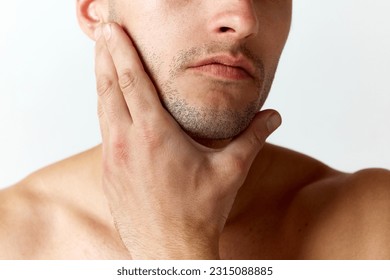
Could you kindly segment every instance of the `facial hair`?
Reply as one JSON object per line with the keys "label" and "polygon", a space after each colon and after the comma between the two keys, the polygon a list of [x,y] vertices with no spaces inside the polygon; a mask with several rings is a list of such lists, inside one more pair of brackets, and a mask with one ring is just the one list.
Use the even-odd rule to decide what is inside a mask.
{"label": "facial hair", "polygon": [[[199,139],[217,140],[230,139],[236,136],[246,129],[256,114],[262,107],[267,97],[272,84],[276,67],[266,74],[263,61],[244,46],[240,46],[235,48],[217,43],[211,43],[211,44],[182,51],[177,54],[172,60],[169,66],[169,77],[165,81],[160,79],[159,74],[162,63],[159,57],[154,53],[144,52],[145,49],[141,48],[145,56],[144,59],[149,62],[149,70],[159,92],[160,98],[164,106],[167,110],[187,134],[194,138]],[[200,58],[209,56],[215,53],[224,53],[222,52],[242,55],[252,62],[256,68],[255,83],[256,98],[242,105],[241,109],[233,108],[216,108],[206,104],[202,104],[202,106],[196,106],[188,102],[175,84],[176,80],[185,70],[191,62],[196,61]],[[225,81],[214,81],[215,88],[229,85],[222,85]],[[209,89],[212,95],[213,88]]]}

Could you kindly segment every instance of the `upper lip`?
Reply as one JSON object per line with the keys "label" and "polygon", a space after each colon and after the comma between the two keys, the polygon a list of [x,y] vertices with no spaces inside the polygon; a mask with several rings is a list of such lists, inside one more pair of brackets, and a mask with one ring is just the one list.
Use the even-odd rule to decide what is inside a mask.
{"label": "upper lip", "polygon": [[241,68],[243,70],[249,75],[252,77],[255,77],[255,68],[253,64],[247,59],[245,57],[241,55],[236,57],[231,55],[221,54],[223,55],[216,55],[199,61],[190,66],[190,68],[200,67],[205,65],[216,64],[220,64],[225,65],[231,67]]}

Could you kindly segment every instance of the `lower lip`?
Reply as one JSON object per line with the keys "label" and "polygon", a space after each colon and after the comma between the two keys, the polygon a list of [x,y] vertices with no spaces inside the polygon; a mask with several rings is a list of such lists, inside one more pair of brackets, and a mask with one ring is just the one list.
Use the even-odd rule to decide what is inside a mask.
{"label": "lower lip", "polygon": [[222,79],[235,80],[246,80],[251,78],[251,76],[244,70],[242,68],[229,66],[221,64],[215,64],[210,64],[189,68],[193,70],[193,71],[212,76],[218,78]]}

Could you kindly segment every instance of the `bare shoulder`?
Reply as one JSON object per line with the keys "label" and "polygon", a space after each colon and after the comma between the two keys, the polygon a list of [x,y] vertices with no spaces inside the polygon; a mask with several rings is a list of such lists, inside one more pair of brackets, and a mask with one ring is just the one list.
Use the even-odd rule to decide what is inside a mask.
{"label": "bare shoulder", "polygon": [[59,193],[55,194],[56,185],[46,185],[41,178],[41,172],[37,172],[23,180],[15,185],[0,191],[0,259],[28,259],[59,259],[63,258],[59,251],[63,251],[65,256],[74,247],[67,243],[74,239],[73,235],[79,234],[73,229],[81,228],[82,224],[78,222],[80,215],[74,206],[66,197]]}
{"label": "bare shoulder", "polygon": [[300,246],[299,251],[302,258],[324,259],[390,259],[390,171],[385,169],[365,169],[352,174],[338,173],[323,178],[319,178],[301,189],[295,197],[290,207],[286,221],[288,235]]}
{"label": "bare shoulder", "polygon": [[[67,177],[64,168],[64,162],[59,162],[39,170],[31,174],[16,184],[7,188],[0,190],[0,259],[29,259],[50,258],[50,247],[55,247],[55,240],[53,236],[58,234],[60,224],[57,222],[61,221],[65,226],[66,220],[66,205],[70,206],[63,194],[59,190],[59,182],[61,177]],[[51,179],[51,177],[58,177],[56,181]]]}
{"label": "bare shoulder", "polygon": [[19,183],[13,186],[0,191],[0,259],[124,259],[123,246],[115,230],[108,207],[101,207],[106,205],[104,198],[99,192],[99,187],[92,179],[97,177],[95,167],[89,163],[92,153],[87,151],[51,165],[35,172]]}
{"label": "bare shoulder", "polygon": [[[365,169],[352,174],[347,178],[346,185],[352,187],[357,187],[357,190],[367,192],[373,191],[375,194],[377,191],[384,192],[390,192],[390,170],[378,168],[373,168],[371,169]],[[390,195],[386,198],[389,199]]]}
{"label": "bare shoulder", "polygon": [[31,182],[23,181],[15,185],[0,191],[0,259],[29,259],[30,254],[44,237],[39,234],[43,227],[46,214],[43,208],[45,204],[41,202],[45,197],[40,197],[39,194],[30,191]]}
{"label": "bare shoulder", "polygon": [[[86,227],[85,225],[97,226],[98,222],[94,222],[86,215],[77,209],[79,208],[61,194],[56,195],[50,188],[56,189],[56,186],[49,186],[40,181],[38,176],[33,176],[33,179],[28,178],[15,185],[0,191],[0,259],[22,260],[37,259],[77,259],[85,257],[85,235],[81,233]],[[81,251],[76,253],[77,249]],[[91,232],[87,232],[92,236]]]}

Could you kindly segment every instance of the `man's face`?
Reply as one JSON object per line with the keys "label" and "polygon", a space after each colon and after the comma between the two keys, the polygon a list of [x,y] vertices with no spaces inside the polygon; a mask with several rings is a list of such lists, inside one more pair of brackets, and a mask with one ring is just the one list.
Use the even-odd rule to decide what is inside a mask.
{"label": "man's face", "polygon": [[281,53],[289,32],[291,18],[292,0],[131,0],[110,0],[110,17],[123,26],[134,42],[147,70],[157,89],[164,105],[167,109],[188,134],[196,138],[213,139],[225,139],[233,137],[245,129],[262,106],[269,92]]}

